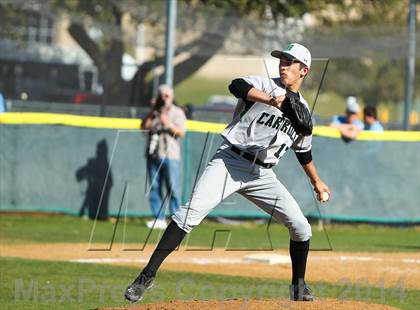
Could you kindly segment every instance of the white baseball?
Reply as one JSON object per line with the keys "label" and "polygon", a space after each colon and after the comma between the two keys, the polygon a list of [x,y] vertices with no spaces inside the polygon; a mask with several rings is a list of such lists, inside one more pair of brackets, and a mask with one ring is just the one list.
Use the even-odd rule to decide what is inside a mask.
{"label": "white baseball", "polygon": [[327,202],[329,199],[329,193],[325,191],[323,193],[322,191],[321,198],[321,202]]}

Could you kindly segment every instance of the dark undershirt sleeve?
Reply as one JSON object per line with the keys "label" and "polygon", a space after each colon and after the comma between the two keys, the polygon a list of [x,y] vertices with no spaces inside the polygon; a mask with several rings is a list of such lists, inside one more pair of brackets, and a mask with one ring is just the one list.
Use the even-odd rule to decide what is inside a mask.
{"label": "dark undershirt sleeve", "polygon": [[305,165],[311,162],[312,160],[311,150],[310,150],[306,152],[295,152],[296,156],[298,160],[301,165]]}
{"label": "dark undershirt sleeve", "polygon": [[247,95],[249,91],[253,86],[247,83],[244,79],[239,78],[237,79],[233,79],[228,88],[231,93],[237,98],[241,98],[246,101],[247,99]]}

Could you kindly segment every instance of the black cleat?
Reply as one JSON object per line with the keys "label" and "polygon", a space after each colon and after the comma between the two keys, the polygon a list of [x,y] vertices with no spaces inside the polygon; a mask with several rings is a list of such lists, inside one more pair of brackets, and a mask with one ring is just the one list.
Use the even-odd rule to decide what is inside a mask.
{"label": "black cleat", "polygon": [[154,277],[148,277],[142,273],[140,273],[140,275],[134,280],[132,284],[128,286],[125,292],[125,298],[131,302],[136,302],[142,299],[143,297],[144,292],[148,289],[152,288],[154,280]]}
{"label": "black cleat", "polygon": [[306,284],[295,285],[291,284],[289,289],[290,295],[290,300],[299,301],[312,301],[315,299],[313,294],[311,290]]}

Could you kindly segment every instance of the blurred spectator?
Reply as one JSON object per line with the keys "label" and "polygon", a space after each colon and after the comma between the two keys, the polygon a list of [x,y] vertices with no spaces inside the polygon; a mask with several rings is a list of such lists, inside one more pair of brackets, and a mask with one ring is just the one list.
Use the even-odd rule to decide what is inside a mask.
{"label": "blurred spectator", "polygon": [[330,125],[330,127],[336,128],[340,132],[342,137],[344,141],[349,142],[355,139],[358,135],[364,128],[364,124],[359,118],[360,107],[355,97],[350,95],[347,100],[345,115],[343,116],[334,116]]}
{"label": "blurred spectator", "polygon": [[6,107],[4,98],[1,92],[0,93],[0,113],[2,113],[6,112]]}
{"label": "blurred spectator", "polygon": [[[151,101],[151,108],[147,116],[143,119],[141,128],[145,130],[149,130],[146,148],[147,165],[148,175],[150,183],[150,205],[156,220],[149,221],[146,223],[149,228],[165,229],[167,225],[165,217],[165,211],[164,204],[169,199],[170,210],[172,214],[179,208],[180,200],[179,180],[180,174],[180,145],[179,138],[183,137],[185,133],[185,122],[186,118],[182,109],[174,105],[174,100],[173,89],[167,85],[160,85],[157,99]],[[162,193],[163,185],[166,185],[166,198]]]}
{"label": "blurred spectator", "polygon": [[364,116],[365,130],[373,131],[378,132],[383,132],[384,130],[383,126],[381,124],[377,119],[377,111],[376,107],[372,106],[368,106],[364,108]]}

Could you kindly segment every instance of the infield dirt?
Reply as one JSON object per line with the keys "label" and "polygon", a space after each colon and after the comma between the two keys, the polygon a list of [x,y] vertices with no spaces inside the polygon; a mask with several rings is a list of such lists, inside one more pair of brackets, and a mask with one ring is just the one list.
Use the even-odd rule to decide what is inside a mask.
{"label": "infield dirt", "polygon": [[[362,282],[374,286],[394,287],[402,284],[406,288],[420,288],[420,253],[411,252],[401,253],[369,253],[323,252],[309,252],[307,277],[308,283],[320,281],[338,284],[348,281],[353,283]],[[141,245],[136,245],[137,251],[125,251],[122,244],[114,244],[112,249],[107,251],[109,244],[92,244],[89,251],[87,243],[59,243],[37,244],[0,244],[0,255],[42,260],[105,263],[119,265],[134,266],[140,268],[144,266],[153,251],[154,246],[147,246],[141,251]],[[214,249],[210,251],[186,251],[181,248],[170,255],[162,266],[163,269],[178,271],[200,272],[233,276],[243,276],[290,280],[290,262],[279,263],[274,265],[243,260],[246,256],[256,254],[255,251],[226,251],[222,249]],[[266,253],[287,258],[289,253],[285,250],[277,250]],[[134,245],[128,245],[131,249]],[[97,249],[104,249],[102,252]]]}

